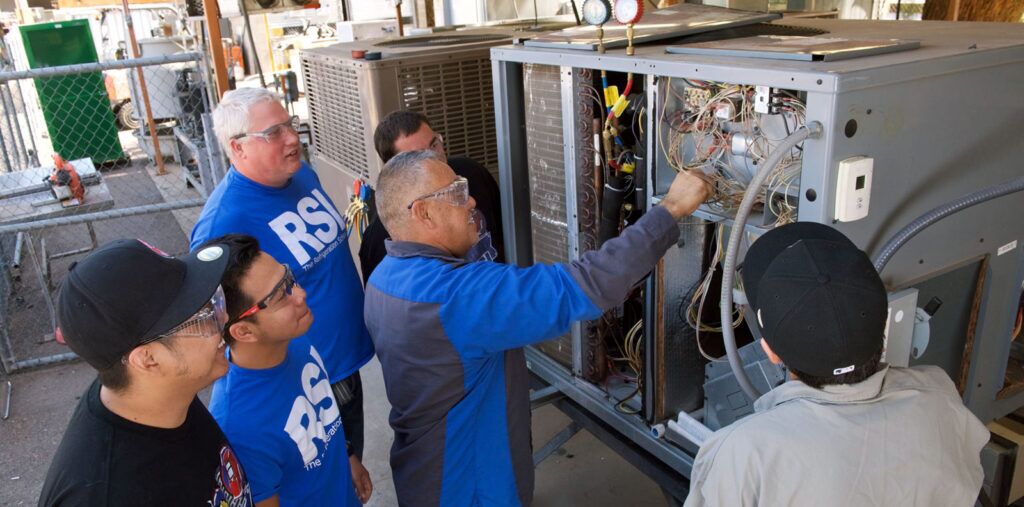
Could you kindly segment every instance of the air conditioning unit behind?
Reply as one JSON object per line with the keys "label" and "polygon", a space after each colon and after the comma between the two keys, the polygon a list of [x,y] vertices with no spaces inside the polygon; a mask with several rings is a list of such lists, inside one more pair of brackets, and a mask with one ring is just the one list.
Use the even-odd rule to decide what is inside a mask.
{"label": "air conditioning unit behind", "polygon": [[[419,111],[428,117],[434,130],[444,135],[447,154],[468,156],[483,164],[496,176],[497,172],[496,131],[494,116],[490,47],[511,43],[514,37],[525,36],[526,32],[512,28],[497,27],[468,29],[458,31],[401,38],[385,38],[352,42],[305,50],[301,54],[301,70],[306,88],[312,137],[314,165],[335,202],[347,202],[354,178],[374,184],[382,164],[373,146],[373,132],[380,120],[393,111],[405,109]],[[353,51],[381,54],[379,61],[353,57]],[[564,25],[553,24],[551,30]]]}

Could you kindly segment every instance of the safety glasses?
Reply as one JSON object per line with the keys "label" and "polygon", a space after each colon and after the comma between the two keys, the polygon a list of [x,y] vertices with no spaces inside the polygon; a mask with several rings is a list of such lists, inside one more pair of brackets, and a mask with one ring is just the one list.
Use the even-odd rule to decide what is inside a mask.
{"label": "safety glasses", "polygon": [[444,149],[444,140],[441,134],[435,133],[430,145],[429,144],[429,149],[435,151],[439,151]]}
{"label": "safety glasses", "polygon": [[169,337],[204,338],[213,335],[220,335],[222,330],[228,319],[225,302],[225,297],[222,289],[219,285],[210,300],[197,312],[187,320],[158,336],[140,343],[141,345]]}
{"label": "safety glasses", "polygon": [[247,309],[234,319],[230,321],[231,323],[239,321],[271,306],[275,305],[292,294],[294,288],[297,284],[291,270],[285,265],[285,272],[280,281],[277,282],[268,295]]}
{"label": "safety glasses", "polygon": [[291,116],[287,121],[277,124],[271,126],[258,132],[248,133],[244,133],[236,135],[231,138],[236,140],[246,138],[258,138],[262,139],[266,142],[276,141],[282,138],[286,132],[297,133],[300,125],[299,116]]}
{"label": "safety glasses", "polygon": [[418,197],[408,204],[407,209],[411,209],[415,202],[423,200],[436,200],[445,202],[453,206],[460,207],[467,205],[469,201],[469,197],[468,180],[463,177],[458,177],[449,185],[436,191]]}

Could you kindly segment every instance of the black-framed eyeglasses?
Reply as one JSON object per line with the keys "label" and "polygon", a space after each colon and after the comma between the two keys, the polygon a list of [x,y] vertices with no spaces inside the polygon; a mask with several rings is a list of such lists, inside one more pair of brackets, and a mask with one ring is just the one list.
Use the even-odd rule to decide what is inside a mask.
{"label": "black-framed eyeglasses", "polygon": [[275,141],[281,138],[287,130],[296,134],[300,126],[300,121],[298,116],[291,116],[287,121],[270,126],[258,132],[248,133],[243,133],[235,135],[230,139],[237,140],[249,137],[262,139],[267,142]]}
{"label": "black-framed eyeglasses", "polygon": [[225,326],[251,316],[262,310],[276,304],[292,294],[297,283],[292,272],[289,267],[285,266],[285,273],[272,289],[269,294],[251,306],[237,317],[229,321]]}

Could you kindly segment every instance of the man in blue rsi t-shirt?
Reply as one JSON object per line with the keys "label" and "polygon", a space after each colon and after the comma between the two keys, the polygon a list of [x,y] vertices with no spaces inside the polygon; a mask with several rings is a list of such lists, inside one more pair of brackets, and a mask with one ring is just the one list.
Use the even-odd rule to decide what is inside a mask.
{"label": "man in blue rsi t-shirt", "polygon": [[374,350],[361,317],[363,290],[347,245],[348,237],[344,220],[321,186],[316,174],[300,158],[300,144],[293,122],[273,92],[259,88],[246,88],[227,92],[213,115],[216,136],[232,161],[232,167],[210,196],[192,232],[192,248],[213,237],[231,233],[248,234],[258,239],[264,252],[288,267],[307,292],[309,306],[317,317],[306,335],[310,343],[319,351],[327,367],[353,454],[361,459],[363,443],[362,387],[358,371],[373,356]]}
{"label": "man in blue rsi t-shirt", "polygon": [[[244,235],[228,235],[214,241],[230,246],[230,256],[222,281],[228,318],[223,335],[229,346],[229,372],[214,385],[210,405],[211,412],[232,443],[248,475],[254,499],[258,506],[291,505],[354,506],[369,499],[372,489],[368,473],[355,456],[346,459],[345,438],[340,412],[330,387],[327,367],[317,348],[303,336],[315,320],[306,302],[306,293],[293,276],[291,270],[261,251],[256,238]],[[353,482],[338,479],[350,476],[350,464]]]}

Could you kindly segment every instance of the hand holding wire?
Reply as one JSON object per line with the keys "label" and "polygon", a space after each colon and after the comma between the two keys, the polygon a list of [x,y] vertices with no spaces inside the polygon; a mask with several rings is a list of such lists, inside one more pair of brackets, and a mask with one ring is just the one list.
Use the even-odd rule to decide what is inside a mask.
{"label": "hand holding wire", "polygon": [[712,195],[712,190],[706,176],[699,171],[679,171],[661,203],[677,220],[692,213]]}

